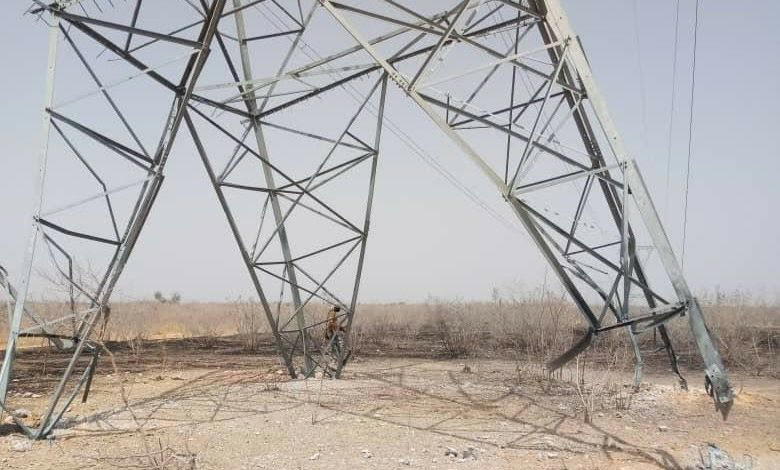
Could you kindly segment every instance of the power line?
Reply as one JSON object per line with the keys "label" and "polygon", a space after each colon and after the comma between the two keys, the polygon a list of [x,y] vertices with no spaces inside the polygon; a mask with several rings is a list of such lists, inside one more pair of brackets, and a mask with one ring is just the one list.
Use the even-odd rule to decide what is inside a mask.
{"label": "power line", "polygon": [[665,187],[664,214],[668,222],[668,209],[670,185],[673,127],[675,111],[676,92],[677,70],[678,43],[679,35],[679,25],[680,1],[676,0],[676,10],[674,28],[674,41],[673,52],[672,75],[671,100],[670,111],[667,154]]}
{"label": "power line", "polygon": [[639,79],[641,115],[640,154],[647,148],[647,132],[646,91],[642,61],[642,52],[639,29],[639,10],[638,0],[634,0],[633,5],[634,32],[637,63]]}
{"label": "power line", "polygon": [[683,237],[682,242],[681,262],[683,269],[685,262],[685,255],[687,232],[689,190],[691,167],[692,144],[693,138],[694,108],[696,69],[696,59],[697,47],[700,1],[696,0],[696,4],[694,28],[693,60],[692,65],[691,92],[689,120],[688,147],[687,162],[684,203]]}

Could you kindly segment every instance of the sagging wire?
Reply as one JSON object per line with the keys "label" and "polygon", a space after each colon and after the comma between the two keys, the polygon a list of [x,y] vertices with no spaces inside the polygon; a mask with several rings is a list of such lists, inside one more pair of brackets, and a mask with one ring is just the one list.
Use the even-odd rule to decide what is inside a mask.
{"label": "sagging wire", "polygon": [[681,1],[677,0],[675,8],[674,36],[673,51],[672,74],[671,98],[668,137],[667,152],[665,188],[664,211],[664,216],[668,218],[668,210],[670,186],[671,161],[672,149],[672,143],[675,111],[677,72],[677,63],[679,36],[679,24],[680,2]]}
{"label": "sagging wire", "polygon": [[691,77],[691,94],[689,114],[688,145],[687,158],[686,177],[684,191],[684,209],[683,228],[681,258],[681,266],[684,270],[685,262],[685,256],[687,236],[688,211],[689,199],[689,190],[691,171],[691,163],[693,136],[695,94],[696,78],[696,60],[698,41],[698,32],[700,5],[700,1],[696,0],[695,10],[694,33],[693,53]]}

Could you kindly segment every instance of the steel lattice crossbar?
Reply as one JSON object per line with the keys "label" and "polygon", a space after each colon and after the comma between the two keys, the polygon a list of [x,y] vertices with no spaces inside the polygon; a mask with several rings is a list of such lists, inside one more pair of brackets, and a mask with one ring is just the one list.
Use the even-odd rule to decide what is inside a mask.
{"label": "steel lattice crossbar", "polygon": [[[49,28],[49,57],[38,195],[31,236],[17,291],[0,269],[0,285],[8,296],[10,331],[0,378],[0,397],[6,407],[15,351],[25,336],[42,336],[73,355],[37,428],[23,427],[33,438],[48,435],[80,391],[86,397],[110,311],[109,301],[159,192],[176,136],[188,134],[217,196],[263,308],[281,359],[292,377],[310,376],[317,371],[338,377],[350,356],[350,332],[356,308],[369,228],[382,133],[390,122],[385,112],[388,93],[396,93],[438,128],[497,190],[533,240],[580,311],[587,325],[585,337],[547,366],[558,369],[609,329],[626,330],[636,356],[636,382],[641,381],[642,359],[637,336],[644,331],[658,331],[675,372],[680,375],[665,323],[685,315],[706,367],[706,381],[720,407],[728,407],[733,399],[728,377],[696,299],[692,296],[637,166],[625,148],[595,82],[581,44],[557,0],[455,0],[435,2],[400,0],[214,0],[157,2],[35,1],[27,13]],[[61,288],[66,300],[55,315],[37,313],[30,296],[37,273]]]}

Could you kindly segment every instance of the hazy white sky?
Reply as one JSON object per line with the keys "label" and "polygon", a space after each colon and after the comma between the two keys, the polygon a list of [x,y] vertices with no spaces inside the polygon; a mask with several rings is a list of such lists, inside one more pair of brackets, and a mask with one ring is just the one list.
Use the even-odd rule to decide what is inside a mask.
{"label": "hazy white sky", "polygon": [[[780,123],[780,42],[774,29],[780,22],[780,4],[767,0],[750,2],[749,8],[734,9],[732,4],[703,0],[701,12],[687,248],[685,262],[688,279],[695,289],[746,289],[773,300],[780,294],[780,251],[777,244],[780,232],[775,206],[780,202],[780,145],[774,135]],[[419,300],[427,296],[473,298],[488,298],[492,288],[532,287],[541,283],[546,273],[541,257],[521,229],[511,230],[491,218],[388,134],[383,143],[373,220],[361,298],[366,301]],[[677,248],[680,244],[686,157],[693,14],[693,1],[681,0],[677,103],[673,136],[670,190],[666,195],[666,166],[670,104],[674,1],[593,0],[588,2],[565,1],[573,26],[580,35],[595,74],[629,149],[640,162]],[[177,291],[189,300],[218,300],[251,295],[252,290],[221,211],[184,132],[168,163],[166,184],[118,289],[122,297],[147,298],[156,290]],[[5,66],[0,78],[4,97],[0,123],[0,262],[13,272],[19,269],[28,231],[41,121],[46,53],[46,32],[21,14],[28,2],[18,1],[0,17],[0,58]],[[509,220],[512,216],[497,194],[443,140],[419,130],[420,144],[442,162],[453,162],[453,172]],[[390,116],[400,124],[412,118],[399,96],[391,101]]]}

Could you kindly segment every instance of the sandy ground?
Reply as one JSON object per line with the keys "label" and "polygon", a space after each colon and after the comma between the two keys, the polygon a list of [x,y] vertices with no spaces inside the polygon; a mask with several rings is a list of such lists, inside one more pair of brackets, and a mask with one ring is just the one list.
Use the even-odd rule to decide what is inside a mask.
{"label": "sandy ground", "polygon": [[[468,361],[471,371],[464,371],[464,362],[405,359],[369,359],[351,364],[343,380],[288,380],[271,359],[257,358],[253,369],[224,363],[221,367],[195,368],[99,375],[87,404],[75,403],[62,429],[56,429],[53,439],[32,443],[21,437],[14,425],[4,425],[0,434],[0,469],[154,468],[154,461],[165,463],[160,468],[244,469],[365,469],[406,468],[443,469],[508,469],[697,468],[700,447],[713,442],[739,461],[753,464],[755,468],[780,468],[780,380],[735,376],[741,391],[727,420],[723,421],[699,386],[682,392],[668,375],[650,376],[640,391],[631,395],[627,375],[588,373],[597,391],[591,423],[583,422],[583,400],[571,383],[544,379],[542,375],[508,361]],[[32,415],[45,404],[45,397],[27,399]],[[129,409],[123,401],[119,386],[124,383]],[[690,372],[689,379],[699,381],[698,373]],[[615,389],[605,393],[607,381]]]}

